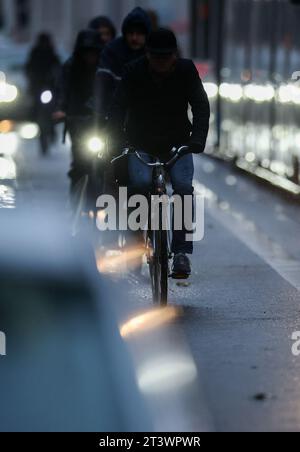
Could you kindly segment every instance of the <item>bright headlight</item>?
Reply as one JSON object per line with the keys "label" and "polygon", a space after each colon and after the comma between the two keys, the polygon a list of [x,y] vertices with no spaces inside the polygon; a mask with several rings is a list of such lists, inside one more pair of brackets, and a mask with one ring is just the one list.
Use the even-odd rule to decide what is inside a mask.
{"label": "bright headlight", "polygon": [[103,139],[102,139],[98,137],[93,137],[89,139],[88,144],[88,148],[91,152],[96,153],[103,151],[105,147],[105,143],[104,143]]}
{"label": "bright headlight", "polygon": [[9,103],[14,102],[16,99],[18,95],[18,90],[16,86],[1,82],[0,85],[0,102]]}
{"label": "bright headlight", "polygon": [[18,91],[17,87],[8,83],[7,84],[6,76],[4,72],[0,71],[0,103],[2,102],[6,103],[10,103],[15,101],[18,95]]}
{"label": "bright headlight", "polygon": [[40,97],[42,103],[45,104],[49,104],[52,100],[53,99],[53,95],[51,91],[47,90],[48,91],[44,91],[41,95],[41,99]]}

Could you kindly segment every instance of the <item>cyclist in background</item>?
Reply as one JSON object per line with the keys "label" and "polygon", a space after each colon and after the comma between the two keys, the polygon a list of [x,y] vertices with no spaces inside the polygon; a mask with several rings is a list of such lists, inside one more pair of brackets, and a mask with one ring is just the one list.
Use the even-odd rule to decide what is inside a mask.
{"label": "cyclist in background", "polygon": [[124,69],[127,64],[145,55],[145,47],[147,38],[151,30],[151,21],[147,13],[141,8],[137,6],[125,19],[122,26],[122,36],[115,39],[106,45],[102,53],[100,66],[97,73],[95,95],[95,108],[100,116],[106,117],[110,107],[114,94],[123,74]]}
{"label": "cyclist in background", "polygon": [[38,37],[36,43],[31,51],[25,66],[25,70],[28,81],[30,93],[33,97],[34,101],[38,94],[46,87],[54,87],[61,67],[60,59],[55,49],[51,36],[47,33],[41,33]]}
{"label": "cyclist in background", "polygon": [[[146,41],[151,31],[151,21],[146,11],[138,7],[127,15],[123,22],[122,29],[122,35],[105,46],[101,56],[101,62],[96,77],[94,104],[94,109],[103,122],[107,117],[117,87],[121,80],[125,66],[129,63],[146,55]],[[118,164],[107,176],[107,183],[113,191],[114,181],[114,176],[124,185],[126,185],[127,177],[127,167],[126,162]]]}
{"label": "cyclist in background", "polygon": [[113,23],[108,17],[104,16],[99,16],[90,21],[88,28],[89,28],[99,33],[101,40],[105,46],[108,44],[116,38],[116,29]]}
{"label": "cyclist in background", "polygon": [[58,89],[56,111],[53,116],[56,121],[67,120],[67,128],[71,138],[72,146],[72,162],[69,174],[71,181],[71,191],[75,186],[85,173],[87,155],[83,152],[82,145],[82,136],[85,132],[87,127],[91,127],[91,120],[94,116],[93,108],[90,104],[94,93],[95,75],[99,64],[103,45],[98,33],[92,30],[83,30],[78,34],[73,54],[69,60],[64,64]]}
{"label": "cyclist in background", "polygon": [[[52,143],[54,143],[56,137],[54,125],[52,121],[52,115],[54,107],[54,94],[61,67],[60,59],[55,49],[51,36],[47,33],[41,33],[38,37],[35,45],[31,51],[25,67],[25,71],[28,83],[29,95],[31,99],[30,119],[38,124],[40,131],[39,138],[41,155],[46,156]],[[48,97],[45,102],[43,97],[46,92]]]}

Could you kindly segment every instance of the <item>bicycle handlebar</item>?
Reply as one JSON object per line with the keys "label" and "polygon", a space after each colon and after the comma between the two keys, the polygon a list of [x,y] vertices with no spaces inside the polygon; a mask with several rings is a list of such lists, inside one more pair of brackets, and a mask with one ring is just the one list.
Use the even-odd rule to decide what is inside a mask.
{"label": "bicycle handlebar", "polygon": [[167,162],[155,161],[157,162],[148,162],[142,157],[138,151],[128,148],[124,149],[124,150],[121,155],[113,159],[111,162],[113,164],[118,161],[122,159],[127,157],[129,155],[136,155],[137,158],[146,166],[154,168],[154,167],[158,167],[162,166],[166,168],[168,168],[175,164],[183,155],[183,151],[188,151],[189,147],[187,146],[183,146],[177,149],[173,147],[172,151],[175,155]]}

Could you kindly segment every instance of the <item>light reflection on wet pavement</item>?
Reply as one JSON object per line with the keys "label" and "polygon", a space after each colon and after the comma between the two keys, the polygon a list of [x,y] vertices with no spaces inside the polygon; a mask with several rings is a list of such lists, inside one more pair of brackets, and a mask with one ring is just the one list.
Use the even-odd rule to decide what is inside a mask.
{"label": "light reflection on wet pavement", "polygon": [[11,187],[4,185],[0,185],[0,209],[6,208],[7,209],[11,209],[15,208],[16,204],[15,190]]}
{"label": "light reflection on wet pavement", "polygon": [[16,192],[17,176],[16,163],[14,157],[18,144],[18,137],[16,133],[0,133],[0,209],[14,209],[16,206]]}
{"label": "light reflection on wet pavement", "polygon": [[0,154],[0,209],[14,209],[16,206],[16,193],[15,189],[16,185],[16,165],[12,157],[4,154]]}

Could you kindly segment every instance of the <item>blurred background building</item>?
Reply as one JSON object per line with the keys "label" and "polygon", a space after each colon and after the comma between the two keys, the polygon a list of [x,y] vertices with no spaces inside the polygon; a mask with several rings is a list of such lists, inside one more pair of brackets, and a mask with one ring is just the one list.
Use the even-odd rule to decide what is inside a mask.
{"label": "blurred background building", "polygon": [[[50,31],[65,56],[69,53],[78,30],[86,27],[91,18],[104,14],[110,16],[120,31],[122,21],[128,12],[137,5],[156,12],[160,24],[171,28],[177,33],[182,56],[194,59],[211,101],[212,111],[208,151],[216,152],[223,157],[232,159],[245,169],[263,174],[263,178],[270,179],[269,173],[288,181],[292,192],[300,193],[300,135],[298,129],[299,120],[300,90],[299,81],[293,79],[293,73],[300,71],[300,40],[298,30],[300,15],[300,0],[51,0],[0,0],[0,26],[5,35],[20,43],[30,43],[40,31]],[[296,187],[289,183],[296,183]]]}
{"label": "blurred background building", "polygon": [[140,6],[157,12],[163,24],[172,26],[178,32],[182,47],[184,52],[188,52],[190,45],[189,33],[190,27],[190,12],[191,2],[179,0],[86,0],[36,0],[0,0],[0,25],[9,35],[13,36],[19,40],[31,40],[40,30],[46,30],[53,33],[57,41],[63,44],[69,49],[73,41],[75,35],[78,29],[86,27],[87,23],[93,16],[105,14],[110,16],[115,22],[119,28],[125,15],[136,6]]}

